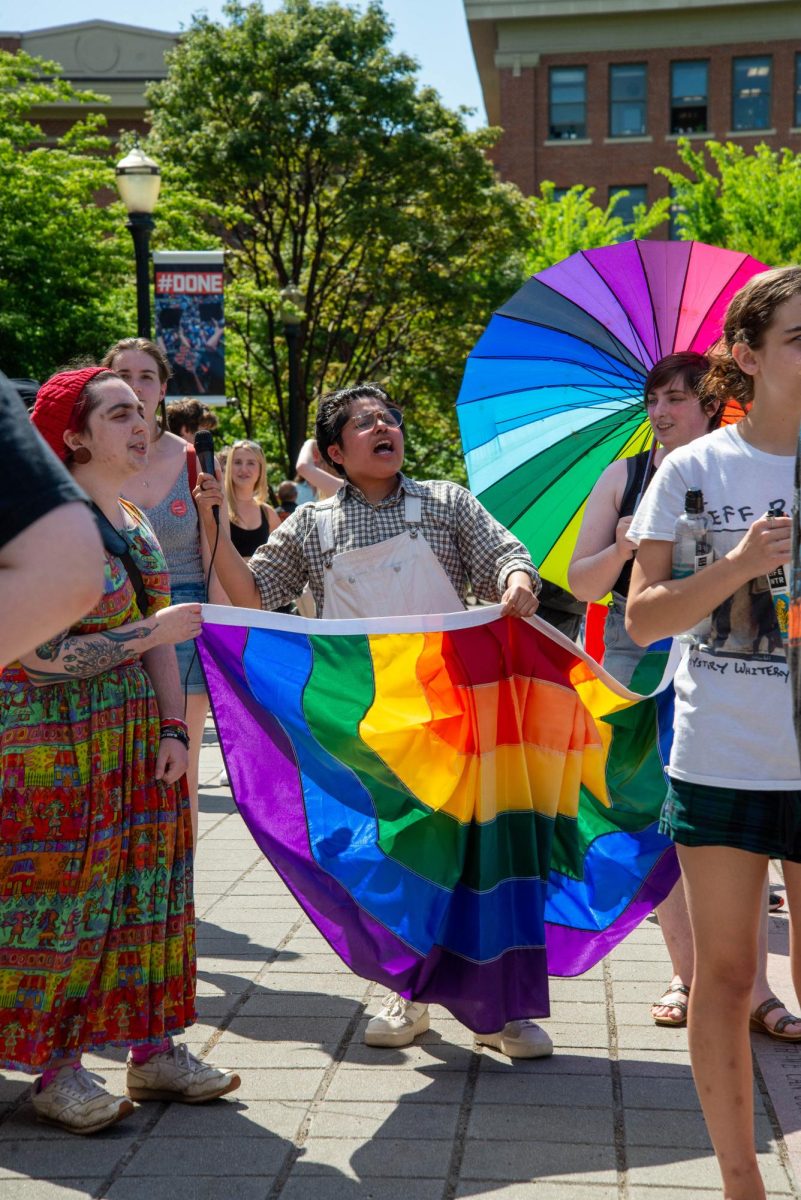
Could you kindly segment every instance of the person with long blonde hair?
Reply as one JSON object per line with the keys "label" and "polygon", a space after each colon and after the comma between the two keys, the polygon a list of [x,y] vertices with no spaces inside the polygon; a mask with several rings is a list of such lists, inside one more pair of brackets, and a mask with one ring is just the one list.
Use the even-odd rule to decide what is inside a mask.
{"label": "person with long blonde hair", "polygon": [[234,442],[227,457],[225,473],[225,491],[231,526],[231,540],[242,558],[249,559],[258,547],[266,542],[271,532],[279,527],[280,518],[268,501],[266,460],[261,446],[255,441],[244,439]]}

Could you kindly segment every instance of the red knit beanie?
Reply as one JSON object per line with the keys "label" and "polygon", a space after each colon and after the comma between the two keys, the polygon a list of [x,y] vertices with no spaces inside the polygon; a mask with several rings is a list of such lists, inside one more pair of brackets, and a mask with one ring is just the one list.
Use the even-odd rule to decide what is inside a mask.
{"label": "red knit beanie", "polygon": [[73,421],[74,410],[86,385],[97,375],[109,371],[106,367],[93,366],[82,369],[63,371],[53,376],[41,386],[29,417],[41,435],[62,462],[69,452],[62,436],[65,432],[74,428]]}

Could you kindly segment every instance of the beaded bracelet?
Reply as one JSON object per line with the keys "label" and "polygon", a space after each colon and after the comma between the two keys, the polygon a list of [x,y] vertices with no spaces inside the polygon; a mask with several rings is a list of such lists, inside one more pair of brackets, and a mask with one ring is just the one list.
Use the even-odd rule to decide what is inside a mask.
{"label": "beaded bracelet", "polygon": [[160,724],[162,729],[166,728],[177,728],[182,730],[186,733],[188,733],[188,725],[182,719],[169,717],[161,719]]}
{"label": "beaded bracelet", "polygon": [[188,734],[182,729],[175,727],[162,727],[160,734],[161,739],[172,739],[180,741],[188,750],[190,742]]}

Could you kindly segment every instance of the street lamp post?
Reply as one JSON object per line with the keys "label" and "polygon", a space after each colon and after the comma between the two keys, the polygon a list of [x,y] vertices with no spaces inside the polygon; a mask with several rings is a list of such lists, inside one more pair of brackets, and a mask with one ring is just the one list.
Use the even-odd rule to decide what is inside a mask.
{"label": "street lamp post", "polygon": [[288,446],[290,474],[294,474],[294,467],[305,438],[305,413],[299,386],[298,340],[301,324],[304,318],[305,295],[293,281],[280,292],[282,304],[281,318],[288,349],[288,382],[289,386],[288,405]]}
{"label": "street lamp post", "polygon": [[160,167],[144,153],[137,144],[116,166],[116,182],[119,193],[128,213],[127,227],[130,231],[134,242],[136,270],[137,316],[137,333],[139,337],[151,338],[150,277],[149,247],[150,235],[154,227],[152,214],[158,198],[160,187]]}

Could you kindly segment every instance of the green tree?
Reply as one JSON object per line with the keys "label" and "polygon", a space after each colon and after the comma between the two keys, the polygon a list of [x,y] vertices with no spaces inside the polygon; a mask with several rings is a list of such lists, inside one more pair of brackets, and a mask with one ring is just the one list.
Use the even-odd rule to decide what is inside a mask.
{"label": "green tree", "polygon": [[53,145],[45,145],[43,130],[26,116],[33,106],[59,101],[90,103],[100,98],[89,92],[80,92],[59,77],[59,65],[23,54],[0,51],[0,277],[3,282],[3,299],[0,308],[0,368],[12,376],[44,377],[55,367],[76,356],[92,354],[124,324],[127,300],[125,286],[128,263],[118,234],[119,213],[94,201],[112,178],[106,158],[111,144],[101,133],[102,118],[90,112]]}
{"label": "green tree", "polygon": [[642,205],[635,206],[633,223],[628,224],[614,211],[627,192],[621,192],[612,197],[604,209],[593,201],[595,189],[577,183],[561,197],[555,198],[555,185],[548,180],[541,184],[540,195],[529,198],[531,221],[530,247],[526,260],[529,272],[536,273],[578,251],[605,246],[630,238],[644,238],[666,221],[669,213],[669,200],[657,200],[649,209]]}
{"label": "green tree", "polygon": [[777,152],[762,143],[749,152],[739,145],[710,141],[697,151],[687,139],[679,139],[678,152],[687,173],[662,167],[657,170],[669,180],[673,191],[677,225],[683,239],[693,239],[748,253],[772,266],[798,262],[801,255],[801,156],[786,148]]}
{"label": "green tree", "polygon": [[[91,109],[104,98],[62,80],[58,64],[27,55],[0,51],[0,277],[4,286],[0,308],[0,370],[13,377],[46,378],[54,369],[76,358],[100,356],[110,342],[135,331],[136,306],[132,241],[125,225],[126,214],[114,191],[114,165],[121,152],[103,132],[105,117]],[[201,249],[220,245],[202,227],[200,201],[181,191],[180,180],[166,164],[164,193],[158,209],[154,245]],[[47,144],[42,129],[28,115],[36,107],[63,101],[78,102],[87,110],[55,144]],[[126,149],[133,136],[124,139]]]}
{"label": "green tree", "polygon": [[410,459],[413,467],[455,473],[460,460],[452,407],[464,359],[493,307],[522,281],[525,204],[515,188],[498,183],[485,154],[498,131],[467,131],[463,113],[448,110],[432,90],[418,87],[414,60],[390,51],[391,27],[379,3],[370,2],[362,12],[339,3],[287,0],[281,10],[267,15],[259,3],[226,6],[227,25],[198,16],[170,57],[168,79],[151,87],[154,154],[180,164],[182,184],[206,205],[206,227],[228,247],[231,285],[227,306],[231,376],[246,431],[263,437],[288,466],[287,350],[282,328],[280,290],[294,281],[307,296],[298,343],[302,428],[306,428],[308,406],[323,391],[362,378],[379,379],[411,410]]}

